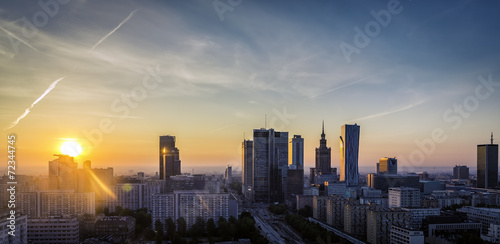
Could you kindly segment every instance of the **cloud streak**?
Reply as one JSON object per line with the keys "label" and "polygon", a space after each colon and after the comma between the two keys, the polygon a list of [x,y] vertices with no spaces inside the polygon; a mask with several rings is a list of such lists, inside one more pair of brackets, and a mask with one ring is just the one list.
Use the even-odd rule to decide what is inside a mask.
{"label": "cloud streak", "polygon": [[135,12],[139,10],[140,9],[135,9],[137,10],[132,11],[128,16],[115,27],[112,31],[107,34],[96,43],[90,50],[91,51],[93,50],[105,40],[115,32],[124,24],[135,14]]}
{"label": "cloud streak", "polygon": [[66,77],[62,77],[52,83],[44,93],[36,100],[32,103],[30,107],[25,110],[25,112],[9,125],[10,126],[4,129],[5,130],[10,129],[16,126],[19,122],[22,119],[28,115],[33,107],[40,101],[53,89],[54,89],[58,82],[64,79]]}
{"label": "cloud streak", "polygon": [[380,113],[371,115],[364,117],[352,120],[353,121],[357,121],[369,119],[380,117],[395,113],[401,112],[412,108],[416,106],[425,102],[427,100],[424,100],[417,102],[401,108],[394,110]]}

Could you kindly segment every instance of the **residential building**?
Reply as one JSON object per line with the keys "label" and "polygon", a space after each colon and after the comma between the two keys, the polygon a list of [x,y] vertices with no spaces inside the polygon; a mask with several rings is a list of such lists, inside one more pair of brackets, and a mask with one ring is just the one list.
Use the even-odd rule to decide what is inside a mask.
{"label": "residential building", "polygon": [[130,216],[106,216],[97,219],[95,223],[95,235],[99,236],[102,235],[112,235],[121,238],[122,240],[131,239],[135,234],[136,223],[136,219]]}
{"label": "residential building", "polygon": [[79,243],[79,222],[77,218],[73,216],[68,216],[64,215],[62,216],[55,216],[40,218],[28,218],[28,242],[31,243]]}
{"label": "residential building", "polygon": [[[22,215],[17,213],[12,216],[8,209],[0,212],[0,243],[13,244],[21,244],[28,243],[27,226],[27,215]],[[16,225],[12,225],[10,221],[14,219]],[[9,232],[12,234],[14,235],[10,235]]]}
{"label": "residential building", "polygon": [[419,189],[415,188],[405,187],[392,187],[394,188],[389,188],[389,207],[404,207],[415,208],[420,207],[420,193]]}
{"label": "residential building", "polygon": [[440,214],[440,208],[402,208],[402,210],[406,211],[411,213],[411,222],[410,224],[411,228],[416,229],[422,229],[422,224],[424,219],[428,216],[439,216]]}
{"label": "residential building", "polygon": [[409,226],[411,219],[411,213],[401,210],[387,209],[367,209],[367,239],[368,243],[375,244],[384,244],[390,242],[390,236],[391,226],[397,226],[402,227]]}
{"label": "residential building", "polygon": [[390,243],[393,244],[424,244],[424,235],[423,231],[408,228],[400,227],[392,225],[391,227],[390,236]]}
{"label": "residential building", "polygon": [[74,215],[82,215],[84,214],[95,215],[95,195],[93,192],[83,193],[75,193],[74,190],[57,190],[53,191],[41,191],[26,193],[19,193],[16,195],[19,205],[17,205],[19,212],[27,215],[28,219],[35,218],[47,218],[51,216]]}

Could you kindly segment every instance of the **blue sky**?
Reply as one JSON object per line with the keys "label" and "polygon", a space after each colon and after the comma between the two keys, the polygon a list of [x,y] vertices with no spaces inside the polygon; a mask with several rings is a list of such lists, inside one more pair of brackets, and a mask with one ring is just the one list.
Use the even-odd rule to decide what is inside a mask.
{"label": "blue sky", "polygon": [[[321,121],[325,120],[327,139],[333,151],[332,166],[338,168],[340,125],[357,122],[361,127],[360,166],[372,166],[382,156],[398,156],[401,165],[411,170],[421,166],[462,164],[475,165],[475,145],[488,142],[491,131],[500,134],[500,93],[498,65],[500,61],[498,3],[491,1],[248,1],[74,1],[53,1],[51,16],[39,5],[30,1],[7,1],[0,4],[0,97],[2,111],[0,119],[5,134],[16,133],[20,139],[18,155],[27,165],[37,165],[43,168],[65,138],[73,138],[85,145],[84,154],[78,160],[91,159],[96,166],[149,166],[152,172],[157,166],[157,137],[164,134],[177,135],[184,169],[200,166],[223,166],[229,163],[238,168],[241,163],[241,140],[251,137],[252,129],[263,127],[266,114],[268,126],[305,137],[306,166],[314,165],[314,147],[319,145]],[[443,132],[446,140],[427,153],[416,143],[430,138],[436,129]],[[92,143],[92,134],[103,120],[111,121],[112,132],[103,132],[98,143]],[[379,24],[370,12],[385,13],[391,9],[397,9],[385,27]],[[355,47],[356,27],[371,39],[365,47]],[[17,124],[12,125],[53,83],[63,77]],[[152,69],[158,82],[154,89],[142,89],[143,80],[151,77]],[[481,84],[480,75],[493,86],[480,88],[480,94],[488,94],[488,98],[478,99],[475,92]],[[341,48],[342,42],[360,50],[346,58]],[[141,98],[127,105],[120,99],[133,93]],[[469,102],[467,114],[455,113],[455,106]],[[229,7],[221,19],[214,5]],[[366,26],[379,25],[370,38],[366,32]]]}

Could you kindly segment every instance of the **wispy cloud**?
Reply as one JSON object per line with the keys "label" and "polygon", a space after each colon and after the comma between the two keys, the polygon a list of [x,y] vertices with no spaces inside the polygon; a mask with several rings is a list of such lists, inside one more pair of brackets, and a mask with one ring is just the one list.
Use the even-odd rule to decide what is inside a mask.
{"label": "wispy cloud", "polygon": [[90,49],[91,51],[93,50],[105,40],[115,32],[124,24],[135,14],[135,12],[139,10],[140,9],[135,9],[137,10],[132,11],[124,20],[120,22],[118,26],[115,27],[112,31],[107,34],[102,38]]}
{"label": "wispy cloud", "polygon": [[66,77],[62,77],[52,83],[48,88],[36,101],[32,103],[30,107],[25,110],[25,112],[9,125],[10,126],[4,129],[5,130],[10,129],[17,125],[21,119],[22,119],[27,116],[33,107],[40,101],[53,89],[54,89],[58,82],[65,78]]}
{"label": "wispy cloud", "polygon": [[383,112],[375,114],[360,118],[352,120],[353,121],[357,121],[369,119],[380,117],[395,113],[401,112],[412,108],[416,106],[425,102],[427,100],[422,100],[418,102],[417,102],[401,108],[399,108],[395,110]]}

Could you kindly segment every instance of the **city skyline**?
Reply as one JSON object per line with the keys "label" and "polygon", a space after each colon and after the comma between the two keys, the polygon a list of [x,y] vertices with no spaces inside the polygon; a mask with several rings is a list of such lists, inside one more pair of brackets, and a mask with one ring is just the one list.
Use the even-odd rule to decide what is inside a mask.
{"label": "city skyline", "polygon": [[[435,3],[431,9],[426,2],[402,1],[393,6],[385,2],[364,2],[358,1],[312,4],[299,1],[242,1],[223,13],[210,2],[100,2],[72,1],[49,8],[26,1],[16,1],[0,6],[0,90],[2,135],[16,134],[19,173],[46,174],[46,165],[64,142],[75,140],[83,147],[82,155],[75,157],[80,166],[87,159],[97,167],[133,168],[138,167],[158,168],[158,136],[169,134],[177,137],[176,147],[181,151],[182,172],[191,172],[191,168],[233,166],[233,170],[241,171],[241,142],[251,137],[253,129],[271,128],[304,138],[304,168],[314,167],[318,137],[321,133],[320,122],[324,120],[326,137],[332,150],[331,166],[340,169],[340,151],[336,141],[341,134],[340,125],[356,123],[364,128],[359,140],[359,167],[373,167],[381,157],[397,157],[399,171],[436,166],[451,167],[457,164],[475,166],[477,158],[476,145],[488,143],[491,132],[500,136],[500,115],[497,111],[500,103],[500,81],[497,67],[500,51],[496,48],[500,35],[495,30],[499,18],[492,6],[498,4],[461,1],[454,3]],[[0,156],[6,157],[7,151],[1,151]],[[7,147],[4,139],[0,145]]]}

